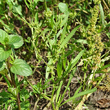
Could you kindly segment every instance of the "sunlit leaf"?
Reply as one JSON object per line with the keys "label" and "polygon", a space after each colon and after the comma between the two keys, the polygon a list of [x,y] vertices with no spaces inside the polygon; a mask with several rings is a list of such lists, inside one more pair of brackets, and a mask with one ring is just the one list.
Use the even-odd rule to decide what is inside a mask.
{"label": "sunlit leaf", "polygon": [[24,60],[20,59],[16,59],[13,64],[11,68],[11,72],[15,74],[17,74],[23,76],[27,76],[32,75],[32,69],[31,68]]}
{"label": "sunlit leaf", "polygon": [[3,44],[7,43],[9,41],[9,37],[7,33],[1,29],[0,30],[0,42]]}
{"label": "sunlit leaf", "polygon": [[67,12],[68,14],[68,6],[64,3],[59,3],[58,6],[61,12],[66,14]]}
{"label": "sunlit leaf", "polygon": [[[24,42],[23,43],[23,38],[20,36],[10,35],[9,38],[10,36],[10,41],[13,42],[13,45],[15,49],[16,49],[22,46]],[[13,40],[13,38],[14,38],[14,39]]]}

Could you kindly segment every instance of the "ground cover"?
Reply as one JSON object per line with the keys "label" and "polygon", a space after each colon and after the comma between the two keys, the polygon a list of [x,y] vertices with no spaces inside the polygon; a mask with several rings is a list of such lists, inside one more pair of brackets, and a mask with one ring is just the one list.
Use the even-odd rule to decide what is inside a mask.
{"label": "ground cover", "polygon": [[110,42],[109,43],[110,36],[110,0],[14,0],[0,0],[0,110],[94,110],[105,109],[109,110],[110,100],[109,96],[110,90],[110,74],[109,76],[110,68],[109,60],[110,56],[109,48]]}

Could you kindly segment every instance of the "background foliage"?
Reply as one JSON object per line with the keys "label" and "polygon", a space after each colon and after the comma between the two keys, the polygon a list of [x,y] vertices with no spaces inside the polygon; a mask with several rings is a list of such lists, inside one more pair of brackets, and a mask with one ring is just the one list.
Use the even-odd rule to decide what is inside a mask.
{"label": "background foliage", "polygon": [[[0,64],[0,83],[2,84],[0,92],[0,108],[4,109],[17,110],[15,109],[24,110],[41,110],[39,109],[46,110],[50,109],[55,110],[59,110],[65,107],[77,110],[81,110],[83,107],[85,102],[92,93],[96,91],[103,79],[105,85],[109,90],[109,75],[107,74],[109,71],[109,55],[110,23],[110,1],[108,0],[43,0],[0,0]],[[76,89],[71,88],[75,83]],[[108,80],[104,81],[104,78]],[[39,104],[43,101],[43,104]]]}

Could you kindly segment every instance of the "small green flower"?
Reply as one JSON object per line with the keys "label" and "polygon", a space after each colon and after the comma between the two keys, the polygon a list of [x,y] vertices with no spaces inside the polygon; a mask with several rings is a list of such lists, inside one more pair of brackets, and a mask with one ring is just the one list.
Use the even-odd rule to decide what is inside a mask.
{"label": "small green flower", "polygon": [[50,18],[52,15],[52,11],[44,11],[44,14],[46,18]]}

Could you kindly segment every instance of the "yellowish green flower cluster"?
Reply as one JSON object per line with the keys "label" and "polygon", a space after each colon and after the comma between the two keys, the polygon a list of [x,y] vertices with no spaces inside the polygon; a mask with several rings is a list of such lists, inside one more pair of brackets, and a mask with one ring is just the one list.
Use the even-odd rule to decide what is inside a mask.
{"label": "yellowish green flower cluster", "polygon": [[89,51],[87,53],[89,58],[90,57],[92,56],[92,59],[91,59],[93,62],[93,66],[94,64],[93,69],[93,70],[97,70],[99,68],[101,61],[101,53],[103,50],[104,45],[102,41],[101,40],[100,33],[97,32],[98,28],[97,30],[96,24],[99,12],[99,8],[100,0],[94,0],[95,5],[93,9],[91,10],[92,16],[90,20],[90,24],[87,31],[87,35],[86,36],[89,48]]}
{"label": "yellowish green flower cluster", "polygon": [[50,18],[52,15],[52,11],[48,10],[49,11],[44,11],[44,14],[46,18]]}

